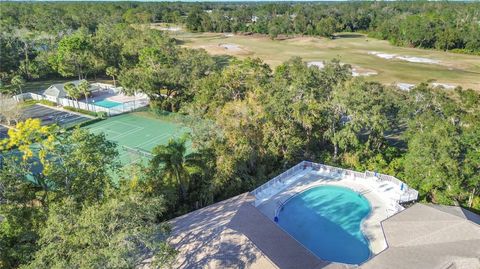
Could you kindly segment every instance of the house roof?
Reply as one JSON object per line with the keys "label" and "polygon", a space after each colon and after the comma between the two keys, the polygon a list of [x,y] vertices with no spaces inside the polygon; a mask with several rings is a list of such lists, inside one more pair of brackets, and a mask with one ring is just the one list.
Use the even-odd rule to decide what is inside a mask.
{"label": "house roof", "polygon": [[461,208],[457,207],[433,205],[416,204],[386,220],[382,224],[388,245],[387,249],[361,266],[366,269],[375,268],[430,268],[435,269],[458,268],[480,268],[480,216]]}
{"label": "house roof", "polygon": [[[71,82],[72,83],[76,86],[78,86],[81,82],[86,80],[75,80],[70,82],[62,83],[54,84],[52,85],[44,91],[41,93],[44,95],[57,98],[64,98],[68,97],[68,96],[64,88],[66,84]],[[95,86],[91,84],[90,85],[89,91],[93,91],[98,89],[98,86]]]}
{"label": "house roof", "polygon": [[[314,255],[260,212],[252,203],[254,198],[247,193],[243,194],[184,215],[169,221],[173,228],[169,243],[179,251],[174,268],[258,268],[265,269],[276,268],[329,269],[358,267],[324,261]],[[400,269],[404,268],[445,269],[480,268],[480,228],[479,224],[480,216],[458,207],[416,204],[382,222],[385,234],[389,247],[359,267],[365,269],[391,268]],[[139,267],[148,268],[148,261]]]}

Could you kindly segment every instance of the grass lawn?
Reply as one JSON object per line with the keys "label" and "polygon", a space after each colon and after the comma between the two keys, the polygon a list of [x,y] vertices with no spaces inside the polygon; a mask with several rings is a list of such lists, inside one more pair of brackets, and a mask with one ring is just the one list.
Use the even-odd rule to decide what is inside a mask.
{"label": "grass lawn", "polygon": [[[194,48],[202,48],[214,55],[229,55],[241,58],[250,57],[258,57],[274,67],[296,55],[307,61],[320,61],[338,58],[341,62],[350,64],[357,69],[373,71],[379,74],[365,77],[369,80],[379,81],[386,84],[397,83],[409,83],[414,84],[430,80],[435,80],[435,82],[475,89],[480,91],[480,56],[449,53],[441,51],[398,47],[391,45],[386,41],[369,38],[360,34],[344,34],[333,40],[325,38],[305,37],[299,37],[282,40],[272,40],[268,37],[256,35],[249,36],[237,35],[227,35],[219,33],[199,33],[175,32],[172,36],[182,41],[183,46]],[[385,59],[368,53],[377,52],[406,56],[428,58],[439,62],[434,64],[424,63],[415,63],[398,59]]]}

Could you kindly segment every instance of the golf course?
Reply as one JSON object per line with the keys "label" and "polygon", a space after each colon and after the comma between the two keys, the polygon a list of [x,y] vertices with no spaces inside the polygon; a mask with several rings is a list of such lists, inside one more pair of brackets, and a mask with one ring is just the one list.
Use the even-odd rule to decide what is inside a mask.
{"label": "golf course", "polygon": [[213,33],[191,33],[184,31],[180,31],[169,31],[171,35],[182,42],[184,47],[195,48],[201,48],[213,55],[228,55],[240,58],[253,57],[259,57],[274,68],[283,62],[295,56],[301,57],[304,61],[314,64],[337,57],[343,63],[350,64],[357,75],[365,76],[369,80],[379,81],[386,84],[395,84],[399,83],[414,84],[427,81],[440,84],[448,89],[457,86],[474,89],[480,92],[480,57],[478,56],[423,49],[398,47],[390,44],[386,41],[370,38],[361,34],[337,34],[335,39],[311,37],[295,37],[278,40],[272,40],[268,36],[256,35],[244,35]]}

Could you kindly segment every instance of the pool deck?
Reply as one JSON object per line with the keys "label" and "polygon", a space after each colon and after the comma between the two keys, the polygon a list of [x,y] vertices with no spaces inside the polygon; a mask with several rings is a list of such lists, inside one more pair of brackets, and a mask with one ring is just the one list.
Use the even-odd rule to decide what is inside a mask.
{"label": "pool deck", "polygon": [[364,180],[358,179],[348,179],[344,177],[335,179],[323,176],[316,171],[310,170],[297,179],[293,183],[263,202],[257,206],[257,209],[265,215],[269,219],[273,221],[277,210],[281,204],[294,195],[313,187],[325,185],[332,185],[346,187],[362,194],[370,203],[372,210],[369,216],[362,222],[362,230],[365,236],[368,238],[372,254],[375,255],[387,248],[387,245],[382,227],[381,222],[389,217],[391,207],[390,202],[379,195],[377,190]]}

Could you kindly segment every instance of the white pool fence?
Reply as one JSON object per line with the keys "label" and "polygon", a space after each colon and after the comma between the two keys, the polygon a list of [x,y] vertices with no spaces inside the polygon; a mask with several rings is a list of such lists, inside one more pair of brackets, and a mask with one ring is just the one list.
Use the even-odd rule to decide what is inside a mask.
{"label": "white pool fence", "polygon": [[[13,97],[16,101],[26,100],[30,99],[37,100],[44,100],[53,102],[61,106],[67,106],[81,109],[93,112],[105,112],[108,116],[112,116],[124,113],[133,111],[139,108],[146,107],[149,103],[149,99],[145,97],[141,97],[137,99],[129,101],[123,102],[119,105],[110,108],[97,105],[93,103],[88,103],[74,100],[66,98],[61,98],[51,97],[39,94],[29,92],[17,95]],[[118,93],[118,89],[108,88],[102,88],[105,93]],[[103,85],[99,85],[100,87]]]}
{"label": "white pool fence", "polygon": [[258,193],[284,182],[293,176],[300,173],[304,170],[308,169],[317,170],[327,170],[329,173],[341,175],[345,177],[349,177],[353,179],[361,179],[374,178],[381,182],[390,182],[398,186],[403,191],[402,194],[396,202],[399,204],[415,201],[418,199],[418,191],[409,187],[409,186],[400,180],[392,176],[369,171],[363,173],[347,169],[306,161],[303,161],[268,181],[251,192],[256,198]]}

